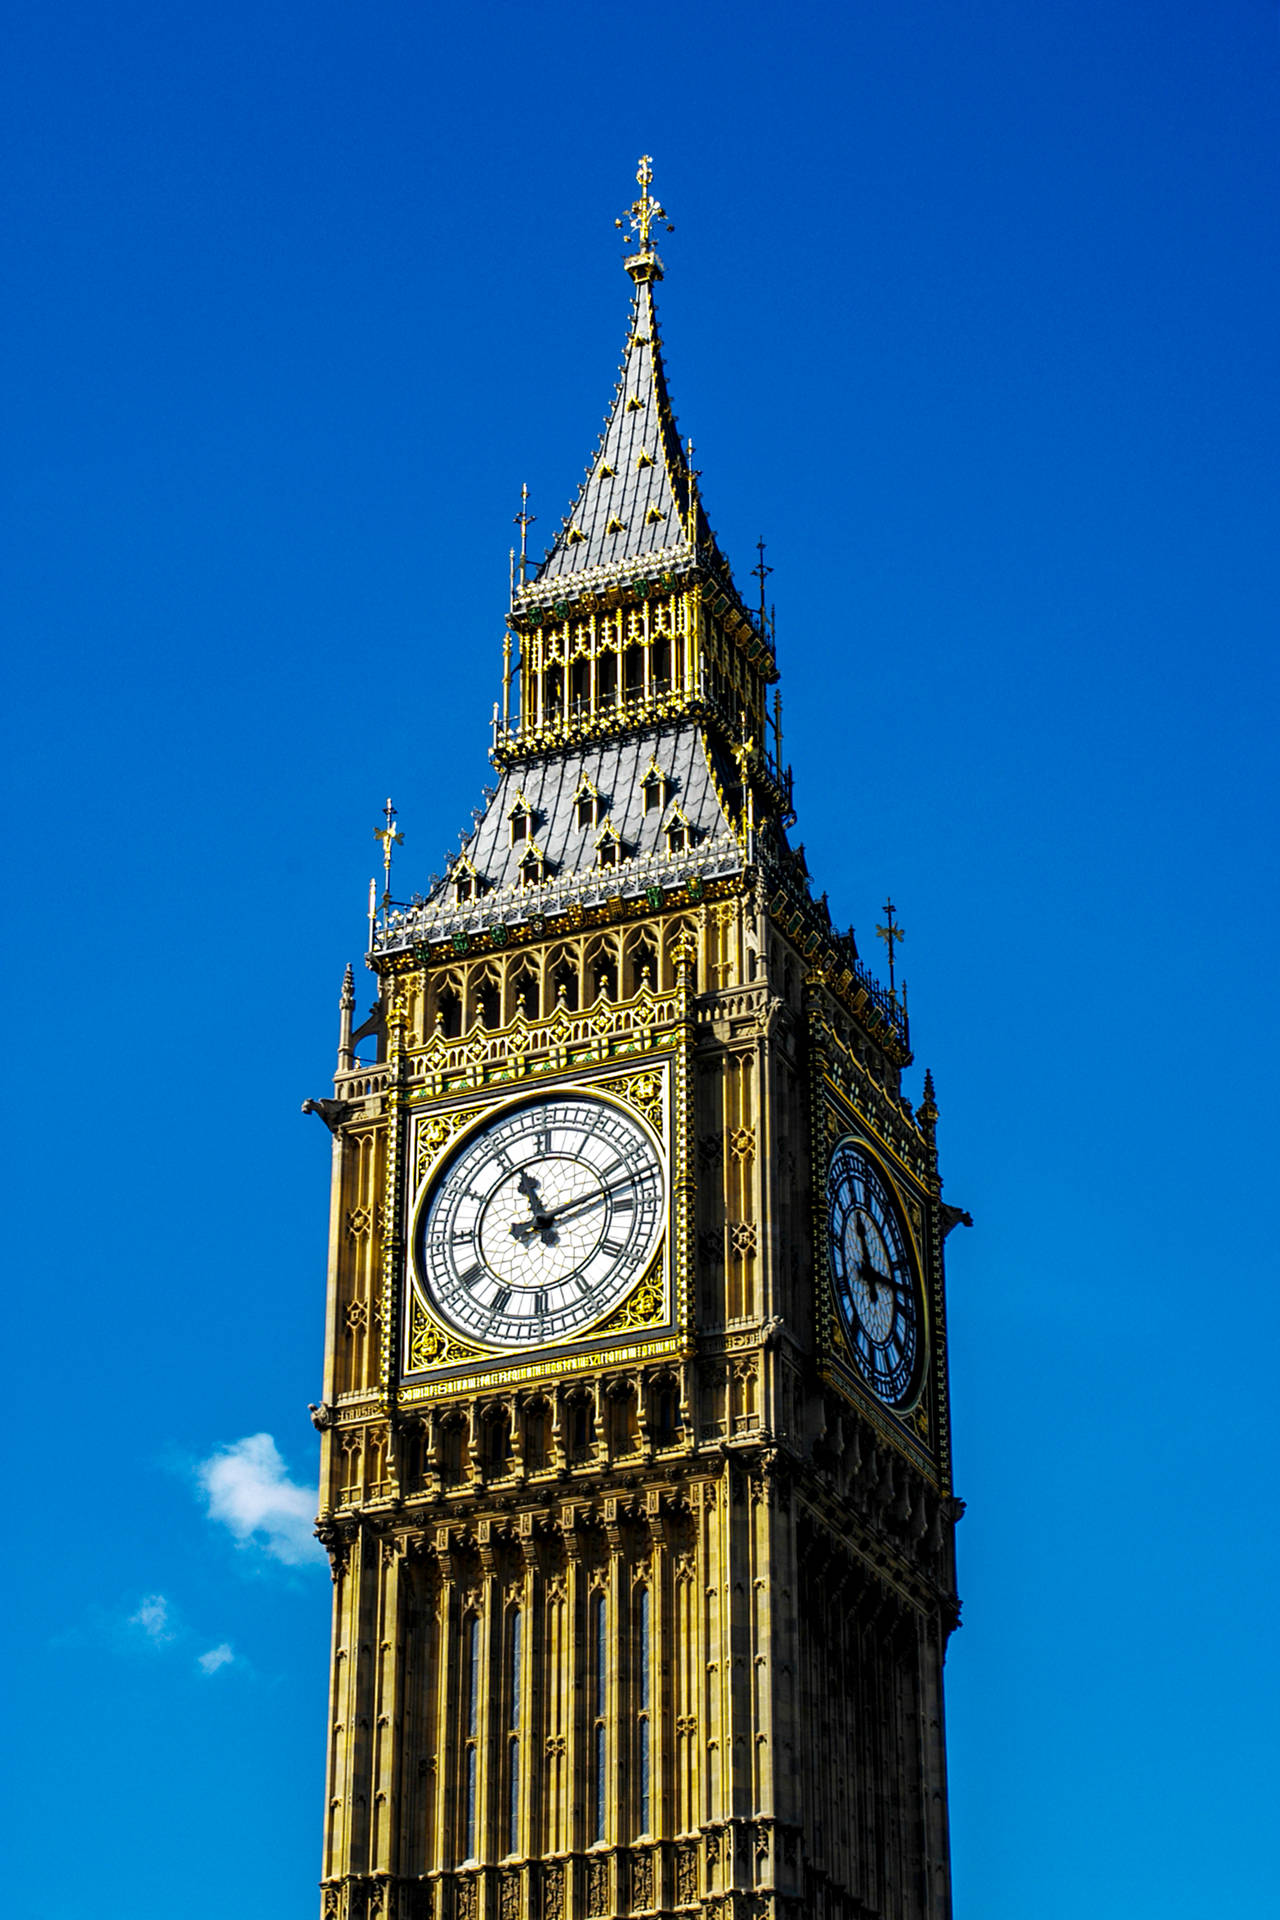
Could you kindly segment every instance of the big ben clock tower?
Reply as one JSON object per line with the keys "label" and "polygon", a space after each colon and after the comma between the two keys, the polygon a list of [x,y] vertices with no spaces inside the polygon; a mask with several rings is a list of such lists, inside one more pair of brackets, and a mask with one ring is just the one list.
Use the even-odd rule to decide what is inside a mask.
{"label": "big ben clock tower", "polygon": [[586,1920],[586,1916],[766,1916],[775,1920],[943,1920],[950,1913],[942,1668],[955,1602],[942,1251],[958,1212],[941,1201],[931,1080],[914,1108],[899,1085],[911,1057],[902,998],[878,984],[810,888],[782,757],[771,624],[741,596],[708,524],[668,400],[655,307],[660,209],[644,159],[629,223],[632,298],[617,396],[586,478],[545,559],[514,583],[491,792],[451,870],[412,906],[386,899],[370,930],[377,1003],[358,1029],[347,971],[333,1099],[313,1102],[334,1135],[320,1524],[335,1580],[323,1920]]}

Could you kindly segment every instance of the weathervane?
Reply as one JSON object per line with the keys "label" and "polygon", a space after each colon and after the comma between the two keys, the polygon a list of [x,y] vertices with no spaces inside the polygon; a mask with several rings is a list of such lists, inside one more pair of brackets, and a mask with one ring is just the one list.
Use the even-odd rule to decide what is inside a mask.
{"label": "weathervane", "polygon": [[889,989],[891,999],[896,1004],[897,998],[895,984],[895,944],[905,939],[905,931],[899,926],[895,925],[894,916],[897,910],[891,899],[887,898],[883,908],[886,916],[886,924],[876,927],[876,935],[885,941],[888,953]]}
{"label": "weathervane", "polygon": [[528,500],[529,492],[527,484],[522,484],[521,495],[521,511],[514,518],[514,522],[520,529],[520,552],[519,556],[520,582],[524,586],[526,579],[527,557],[527,535],[529,526],[535,522],[536,518],[528,512]]}
{"label": "weathervane", "polygon": [[384,876],[383,909],[389,906],[391,898],[390,881],[394,847],[403,843],[403,834],[394,827],[397,812],[389,796],[383,810],[386,823],[384,829],[374,829],[375,836],[383,845]]}
{"label": "weathervane", "polygon": [[667,232],[675,231],[661,203],[650,195],[649,188],[653,177],[651,156],[642,155],[639,162],[636,178],[642,193],[624,215],[615,220],[616,228],[625,231],[629,242],[635,242],[639,252],[648,253],[652,251],[651,230],[654,223],[665,223]]}

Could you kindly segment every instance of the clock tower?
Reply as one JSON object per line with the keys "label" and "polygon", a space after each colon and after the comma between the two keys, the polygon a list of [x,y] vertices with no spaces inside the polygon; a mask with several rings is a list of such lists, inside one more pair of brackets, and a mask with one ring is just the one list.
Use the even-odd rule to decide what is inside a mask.
{"label": "clock tower", "polygon": [[587,1916],[944,1920],[950,1911],[942,1670],[955,1602],[942,1241],[960,1214],[941,1200],[931,1079],[913,1107],[899,1080],[911,1060],[904,999],[875,980],[809,883],[783,760],[772,622],[740,592],[708,524],[668,398],[655,305],[662,212],[644,159],[629,224],[630,310],[616,397],[586,477],[545,558],[514,579],[492,753],[496,779],[451,870],[408,906],[391,899],[392,810],[387,811],[388,884],[369,939],[378,998],[358,1028],[347,970],[333,1098],[307,1103],[331,1128],[333,1157],[319,1532],[332,1560],[334,1602],[323,1920],[586,1920]]}

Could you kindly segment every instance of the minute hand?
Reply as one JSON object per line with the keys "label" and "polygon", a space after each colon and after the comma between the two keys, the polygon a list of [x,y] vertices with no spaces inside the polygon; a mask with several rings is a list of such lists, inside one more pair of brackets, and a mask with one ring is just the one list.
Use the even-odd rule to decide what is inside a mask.
{"label": "minute hand", "polygon": [[628,1180],[581,1198],[553,1211],[551,1218],[552,1224],[557,1224],[566,1217],[589,1210],[596,1205],[602,1204],[604,1200],[630,1186],[632,1182]]}

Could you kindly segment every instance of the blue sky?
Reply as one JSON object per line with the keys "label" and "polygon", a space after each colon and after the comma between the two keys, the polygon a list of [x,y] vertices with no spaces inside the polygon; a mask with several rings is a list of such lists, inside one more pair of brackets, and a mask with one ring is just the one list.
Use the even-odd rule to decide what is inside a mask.
{"label": "blue sky", "polygon": [[849,5],[444,7],[30,2],[6,9],[4,76],[6,808],[11,1093],[6,1108],[11,1660],[12,1910],[111,1920],[310,1917],[319,1862],[329,1579],[307,1544],[322,1336],[328,1138],[297,1107],[326,1088],[343,963],[359,959],[378,811],[388,790],[400,809],[406,887],[438,868],[484,785],[513,517],[527,479],[540,538],[566,510],[611,391],[629,294],[613,226],[646,149],[675,224],[661,299],[669,373],[712,518],[742,578],[767,535],[800,828],[813,872],[870,957],[887,890],[901,909],[917,1057],[937,1078],[947,1193],[977,1220],[949,1244],[963,1624],[948,1661],[957,1920],[1271,1913],[1276,1721],[1274,1399],[1275,814],[1280,30],[1273,0]]}

